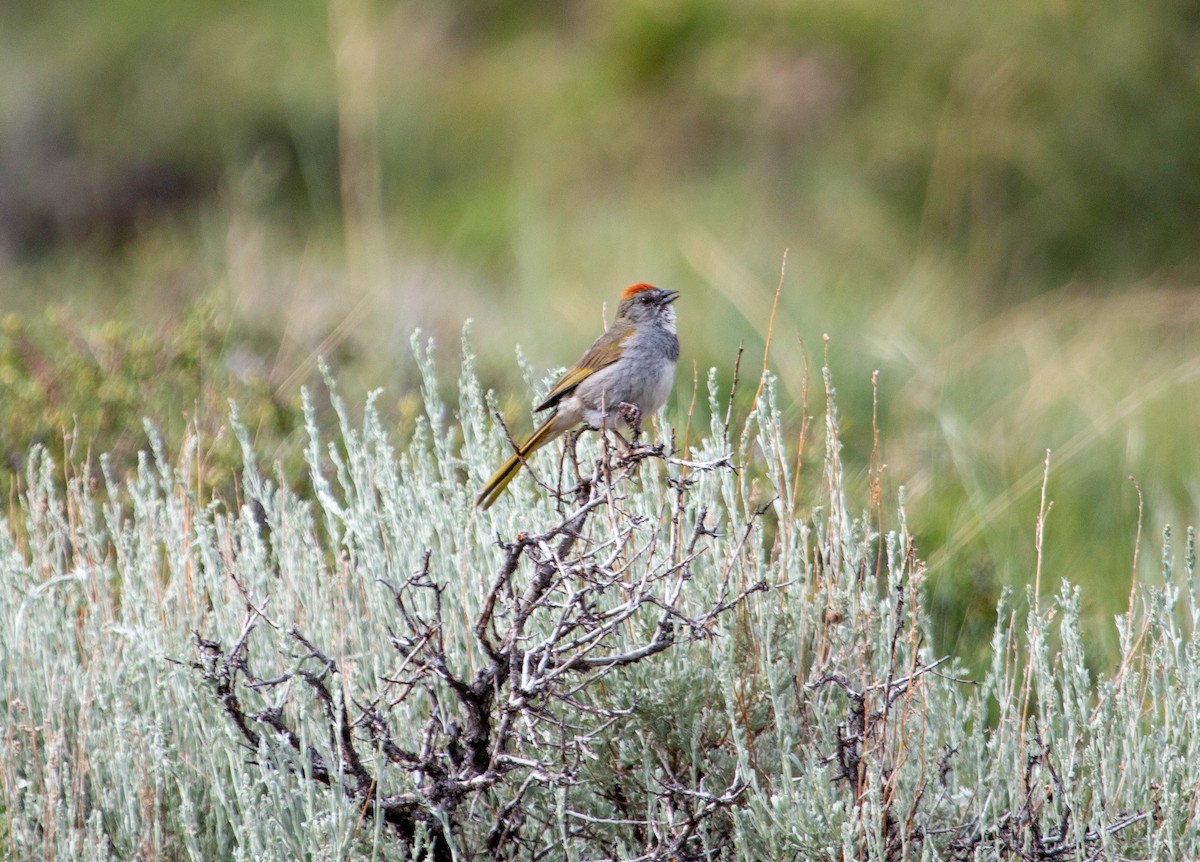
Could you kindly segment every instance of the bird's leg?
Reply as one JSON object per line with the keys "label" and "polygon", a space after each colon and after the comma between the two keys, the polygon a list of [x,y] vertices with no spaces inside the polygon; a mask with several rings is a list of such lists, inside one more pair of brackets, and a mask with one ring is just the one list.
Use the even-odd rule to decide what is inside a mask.
{"label": "bird's leg", "polygon": [[621,417],[632,431],[632,441],[628,448],[632,448],[638,445],[641,432],[641,427],[642,411],[637,405],[629,402],[619,402],[618,409]]}
{"label": "bird's leg", "polygon": [[631,474],[636,472],[640,461],[639,455],[643,450],[640,446],[642,412],[639,406],[630,402],[620,402],[617,407],[617,413],[631,431],[631,441],[626,441],[618,433],[617,435],[625,445],[622,460],[629,468]]}

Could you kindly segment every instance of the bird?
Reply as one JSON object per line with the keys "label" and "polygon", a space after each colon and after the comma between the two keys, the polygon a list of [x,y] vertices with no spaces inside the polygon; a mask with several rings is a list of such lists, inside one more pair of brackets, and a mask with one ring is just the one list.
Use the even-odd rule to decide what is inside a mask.
{"label": "bird", "polygon": [[615,318],[605,332],[591,345],[578,362],[561,377],[534,411],[555,410],[480,489],[474,504],[484,510],[489,509],[531,454],[580,424],[591,429],[609,428],[619,435],[617,425],[636,429],[642,416],[652,414],[665,404],[672,388],[679,351],[674,304],[680,291],[664,289],[645,283],[635,283],[623,290]]}

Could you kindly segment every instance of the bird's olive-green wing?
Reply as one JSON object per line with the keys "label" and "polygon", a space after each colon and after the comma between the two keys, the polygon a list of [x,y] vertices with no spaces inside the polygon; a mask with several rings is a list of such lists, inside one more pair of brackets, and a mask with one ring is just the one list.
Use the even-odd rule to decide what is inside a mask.
{"label": "bird's olive-green wing", "polygon": [[548,394],[545,400],[534,409],[541,411],[557,405],[561,399],[571,392],[585,379],[600,370],[616,362],[621,357],[624,343],[634,332],[634,327],[615,322],[585,353],[578,363],[561,377]]}

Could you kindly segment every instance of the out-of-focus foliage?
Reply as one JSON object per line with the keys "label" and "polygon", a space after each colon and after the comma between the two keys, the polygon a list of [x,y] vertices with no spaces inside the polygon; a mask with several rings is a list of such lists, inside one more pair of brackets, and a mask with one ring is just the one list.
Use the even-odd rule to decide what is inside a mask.
{"label": "out-of-focus foliage", "polygon": [[302,423],[298,400],[279,396],[250,349],[253,340],[246,337],[235,351],[228,351],[229,330],[211,310],[197,308],[153,333],[141,326],[113,321],[95,331],[80,328],[59,309],[33,319],[10,314],[0,322],[0,397],[5,419],[0,425],[0,492],[6,500],[24,476],[32,445],[42,445],[57,463],[84,464],[98,477],[100,473],[99,454],[107,455],[114,476],[120,477],[135,465],[138,451],[150,451],[144,420],[149,419],[176,446],[186,433],[201,437],[203,456],[195,466],[198,481],[210,488],[229,493],[241,463],[241,451],[225,427],[229,397],[242,400],[242,422],[253,431],[263,451],[282,461],[284,472],[301,486],[306,472],[293,436]]}
{"label": "out-of-focus foliage", "polygon": [[[1200,290],[1200,13],[1182,0],[953,3],[868,0],[617,0],[610,2],[267,0],[256,2],[14,0],[0,5],[0,307],[39,314],[48,297],[82,319],[137,318],[173,339],[157,322],[209,293],[241,326],[274,335],[275,397],[288,401],[313,356],[337,354],[339,376],[393,395],[403,422],[413,414],[410,382],[396,377],[407,336],[417,325],[452,342],[466,317],[476,319],[481,375],[520,432],[531,393],[511,352],[518,343],[536,373],[571,362],[595,335],[623,283],[644,279],[678,288],[683,353],[673,412],[681,416],[692,400],[691,371],[716,367],[726,383],[740,342],[752,363],[761,355],[784,248],[790,251],[771,347],[791,425],[803,422],[806,362],[818,363],[823,334],[842,373],[843,438],[849,462],[864,472],[874,436],[872,372],[879,369],[878,416],[886,481],[909,486],[909,510],[928,540],[937,642],[962,653],[979,649],[991,624],[986,611],[1003,585],[1029,582],[1038,480],[1047,447],[1062,494],[1051,520],[1050,565],[1098,573],[1115,554],[1132,563],[1140,485],[1147,533],[1200,511],[1200,456],[1182,431],[1200,423]],[[1107,621],[1120,608],[1129,580],[1107,573],[1086,596],[1090,655],[1116,656]],[[77,411],[52,408],[45,424],[21,415],[3,426],[44,440]],[[61,402],[87,402],[91,388],[60,389]],[[140,440],[140,413],[127,411],[123,433]],[[149,394],[144,411],[165,422]]]}
{"label": "out-of-focus foliage", "polygon": [[[523,221],[513,211],[544,197],[575,217],[623,198],[669,217],[676,207],[705,203],[692,216],[731,241],[764,229],[777,240],[795,231],[791,218],[802,214],[806,231],[839,236],[842,250],[873,251],[881,267],[918,252],[950,253],[975,280],[1021,294],[1074,276],[1105,281],[1181,268],[1195,274],[1200,243],[1200,75],[1197,71],[1200,15],[1180,0],[983,4],[678,0],[605,3],[389,3],[364,0],[199,4],[110,1],[6,4],[0,15],[6,86],[0,92],[7,201],[0,212],[0,234],[10,246],[35,249],[78,237],[124,238],[137,229],[138,214],[202,198],[231,183],[283,222],[304,225],[338,216],[345,158],[346,133],[359,129],[378,150],[377,181],[385,208],[415,248],[466,256],[505,277],[517,262]],[[844,224],[837,199],[875,202],[881,223]]]}

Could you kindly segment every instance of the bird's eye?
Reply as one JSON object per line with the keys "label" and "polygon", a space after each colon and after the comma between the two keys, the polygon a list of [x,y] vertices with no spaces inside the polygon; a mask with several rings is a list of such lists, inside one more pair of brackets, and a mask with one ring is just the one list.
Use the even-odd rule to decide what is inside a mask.
{"label": "bird's eye", "polygon": [[649,304],[651,300],[651,299],[648,295],[643,295],[640,301],[644,304]]}

